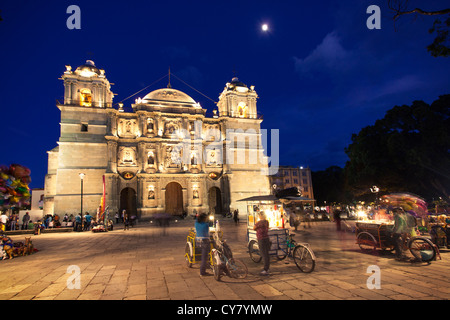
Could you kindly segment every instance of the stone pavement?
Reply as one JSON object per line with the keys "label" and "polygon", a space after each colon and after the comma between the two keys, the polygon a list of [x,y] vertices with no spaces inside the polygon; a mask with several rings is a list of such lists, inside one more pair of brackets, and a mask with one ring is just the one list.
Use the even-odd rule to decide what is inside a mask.
{"label": "stone pavement", "polygon": [[[198,263],[189,269],[185,264],[184,253],[188,229],[194,225],[192,218],[174,223],[165,230],[146,221],[127,231],[121,230],[119,224],[114,231],[105,233],[76,232],[50,233],[32,237],[32,241],[39,252],[29,256],[0,261],[0,300],[7,300],[222,300],[428,300],[445,300],[450,298],[449,276],[450,272],[449,253],[441,249],[442,259],[429,264],[401,262],[395,260],[391,254],[363,254],[355,243],[355,234],[350,232],[336,232],[334,224],[330,222],[314,222],[311,229],[298,228],[296,238],[297,242],[309,242],[317,257],[316,269],[310,274],[301,273],[289,258],[282,261],[271,261],[271,276],[259,276],[262,265],[251,261],[247,252],[246,224],[242,222],[237,227],[231,219],[220,220],[225,237],[231,246],[234,256],[244,261],[250,271],[248,277],[242,281],[224,276],[219,283],[213,276],[200,277]],[[374,265],[380,268],[380,289],[368,289],[367,282],[372,273],[367,268]],[[76,266],[80,273],[80,288],[72,288],[77,282],[72,280],[76,274],[69,266]],[[24,241],[24,235],[12,235],[13,241]]]}

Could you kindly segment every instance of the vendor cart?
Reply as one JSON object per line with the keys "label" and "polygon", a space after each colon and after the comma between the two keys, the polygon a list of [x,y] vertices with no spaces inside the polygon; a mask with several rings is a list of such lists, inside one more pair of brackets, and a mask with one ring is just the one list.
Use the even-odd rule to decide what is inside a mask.
{"label": "vendor cart", "polygon": [[[394,241],[392,237],[392,231],[394,224],[390,223],[375,221],[367,221],[359,222],[356,222],[356,231],[357,243],[363,252],[374,252],[378,249],[390,251],[394,249]],[[406,233],[402,235],[402,242],[403,250],[409,250],[416,260],[429,263],[438,256],[440,257],[439,251],[435,244],[433,244],[429,238],[424,236],[413,236],[410,234]]]}
{"label": "vendor cart", "polygon": [[269,251],[269,256],[274,256],[281,260],[288,256],[292,256],[298,268],[304,272],[309,272],[313,271],[315,264],[315,256],[308,244],[297,244],[293,239],[294,235],[290,235],[288,228],[285,228],[285,210],[282,201],[278,198],[269,194],[268,196],[257,196],[239,200],[247,202],[247,235],[249,254],[251,259],[257,263],[262,259],[260,254],[256,232],[253,228],[258,219],[258,213],[263,211],[269,223],[269,229],[268,233],[271,244]]}
{"label": "vendor cart", "polygon": [[393,227],[393,222],[372,221],[360,221],[356,222],[356,233],[357,243],[362,251],[374,251],[377,249],[392,251],[394,248],[393,242],[391,240],[391,235]]}

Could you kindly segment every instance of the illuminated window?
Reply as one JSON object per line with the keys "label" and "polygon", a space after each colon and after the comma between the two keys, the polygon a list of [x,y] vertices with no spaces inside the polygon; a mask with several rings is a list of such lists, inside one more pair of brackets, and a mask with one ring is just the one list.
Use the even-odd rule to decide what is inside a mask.
{"label": "illuminated window", "polygon": [[90,107],[92,104],[92,95],[90,90],[88,89],[82,89],[80,92],[80,105],[83,106]]}
{"label": "illuminated window", "polygon": [[247,111],[248,109],[245,103],[244,102],[240,102],[238,105],[238,116],[241,117],[246,118],[247,116]]}

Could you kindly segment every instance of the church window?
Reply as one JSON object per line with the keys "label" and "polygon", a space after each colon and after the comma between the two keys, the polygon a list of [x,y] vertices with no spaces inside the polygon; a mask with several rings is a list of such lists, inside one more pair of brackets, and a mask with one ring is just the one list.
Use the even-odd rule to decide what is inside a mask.
{"label": "church window", "polygon": [[92,106],[92,95],[90,90],[88,89],[81,89],[80,94],[80,105],[83,106],[89,107]]}
{"label": "church window", "polygon": [[84,123],[82,123],[81,126],[81,132],[88,132],[88,124]]}

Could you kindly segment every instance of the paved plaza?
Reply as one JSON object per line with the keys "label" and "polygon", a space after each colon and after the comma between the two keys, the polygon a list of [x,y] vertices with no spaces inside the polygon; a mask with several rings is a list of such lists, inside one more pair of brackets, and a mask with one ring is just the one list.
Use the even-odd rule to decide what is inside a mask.
{"label": "paved plaza", "polygon": [[[445,300],[450,298],[450,290],[448,277],[450,273],[449,250],[441,250],[441,260],[434,261],[430,264],[414,263],[396,261],[392,254],[363,254],[355,242],[355,234],[351,232],[337,232],[333,222],[314,222],[311,228],[295,230],[297,242],[308,242],[316,254],[317,262],[315,270],[309,274],[301,273],[290,258],[282,261],[272,260],[270,276],[259,276],[262,266],[251,261],[247,251],[246,224],[242,221],[237,227],[232,220],[223,218],[220,222],[224,235],[233,250],[234,256],[244,261],[250,271],[248,277],[242,280],[234,279],[224,276],[219,283],[213,276],[200,277],[198,263],[191,268],[186,267],[184,256],[187,232],[195,224],[191,218],[171,223],[170,228],[164,229],[148,222],[143,222],[125,232],[119,223],[114,231],[102,233],[82,232],[45,233],[37,236],[31,236],[34,245],[39,251],[33,255],[0,261],[0,300],[204,300],[409,300]],[[373,266],[379,267],[380,288],[368,289],[368,280],[374,274],[370,271]],[[11,235],[12,241],[24,241],[25,235]],[[78,269],[80,276],[77,289],[75,278]]]}

